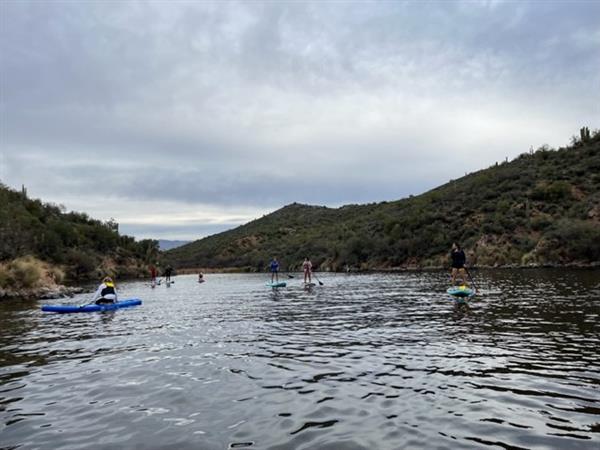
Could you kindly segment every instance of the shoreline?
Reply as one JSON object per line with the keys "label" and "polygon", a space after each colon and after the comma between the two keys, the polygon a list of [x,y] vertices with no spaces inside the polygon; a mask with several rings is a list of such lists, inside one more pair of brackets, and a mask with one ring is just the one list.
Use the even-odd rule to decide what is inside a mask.
{"label": "shoreline", "polygon": [[[470,270],[525,270],[548,269],[596,270],[600,269],[600,261],[586,264],[582,263],[554,264],[535,264],[521,265],[517,264],[497,265],[486,265],[466,266]],[[351,268],[348,271],[344,270],[313,270],[314,273],[334,273],[338,274],[349,273],[394,273],[428,271],[449,271],[452,269],[447,266],[403,266],[399,267]],[[175,275],[197,275],[200,271],[204,274],[222,274],[233,273],[237,274],[246,273],[271,273],[267,271],[262,271],[252,270],[246,267],[226,267],[222,268],[183,268],[175,269]],[[280,273],[302,273],[301,268],[287,271],[280,271]]]}
{"label": "shoreline", "polygon": [[[61,285],[41,286],[33,288],[9,289],[0,287],[0,301],[7,300],[45,300],[67,298],[71,298],[76,294],[84,293],[91,290],[84,285],[74,286]],[[589,264],[571,264],[561,265],[557,264],[553,265],[513,265],[491,266],[484,265],[469,267],[470,270],[530,270],[565,269],[586,271],[591,270],[600,270],[600,262]],[[428,266],[424,267],[410,266],[411,267],[387,268],[378,268],[362,269],[354,268],[348,271],[333,271],[329,270],[313,271],[317,274],[351,274],[392,273],[449,271],[449,267],[440,267]],[[195,275],[201,272],[205,274],[268,274],[269,272],[252,271],[247,268],[227,268],[177,269],[174,275]],[[281,271],[280,273],[302,273],[301,270]],[[134,280],[140,280],[140,278],[128,278],[118,281],[122,282]]]}
{"label": "shoreline", "polygon": [[86,288],[79,286],[72,286],[59,285],[51,287],[44,286],[33,288],[26,288],[10,290],[4,288],[0,288],[0,301],[7,300],[29,300],[33,299],[40,300],[44,300],[66,298],[70,298],[77,294],[85,292]]}

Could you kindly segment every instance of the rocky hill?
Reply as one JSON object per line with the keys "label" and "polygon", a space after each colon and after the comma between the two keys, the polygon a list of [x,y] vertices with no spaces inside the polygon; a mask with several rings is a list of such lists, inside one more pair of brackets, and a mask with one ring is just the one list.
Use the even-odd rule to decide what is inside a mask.
{"label": "rocky hill", "polygon": [[582,130],[580,139],[574,139],[571,146],[556,150],[545,147],[521,155],[512,161],[494,165],[445,184],[424,194],[396,201],[331,208],[294,203],[252,222],[169,251],[164,254],[164,261],[180,268],[235,268],[252,271],[264,271],[271,256],[276,255],[287,269],[297,269],[306,255],[323,270],[341,270],[347,266],[358,269],[393,269],[447,266],[448,254],[451,243],[457,240],[465,248],[471,265],[488,266],[598,265],[600,261],[600,133]]}
{"label": "rocky hill", "polygon": [[111,221],[104,222],[90,218],[85,213],[67,212],[64,207],[29,198],[24,187],[21,191],[13,190],[0,183],[0,287],[5,289],[26,288],[47,276],[48,269],[52,271],[52,278],[66,278],[72,280],[96,279],[107,274],[119,277],[134,277],[147,273],[146,262],[154,260],[158,257],[158,242],[153,240],[136,241],[133,237],[119,235],[117,222]]}

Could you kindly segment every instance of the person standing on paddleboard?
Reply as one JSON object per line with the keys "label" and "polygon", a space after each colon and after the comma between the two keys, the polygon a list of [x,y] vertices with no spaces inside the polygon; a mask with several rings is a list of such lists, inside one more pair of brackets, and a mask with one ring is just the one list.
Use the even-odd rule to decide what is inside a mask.
{"label": "person standing on paddleboard", "polygon": [[154,265],[150,265],[150,269],[149,267],[151,278],[151,286],[154,287],[156,286],[156,279],[158,272],[155,266]]}
{"label": "person standing on paddleboard", "polygon": [[275,279],[278,283],[279,281],[278,277],[279,267],[280,267],[276,257],[273,257],[273,258],[270,263],[271,279],[271,283],[275,282],[274,281]]}
{"label": "person standing on paddleboard", "polygon": [[112,279],[108,276],[103,279],[103,281],[98,288],[95,293],[93,299],[91,303],[99,304],[111,304],[117,302],[117,293],[116,288]]}
{"label": "person standing on paddleboard", "polygon": [[452,285],[454,285],[458,274],[462,280],[461,285],[467,285],[466,278],[465,266],[466,258],[465,254],[458,243],[454,242],[452,246],[451,254],[452,264]]}
{"label": "person standing on paddleboard", "polygon": [[168,283],[171,281],[171,275],[173,270],[171,266],[169,266],[171,265],[167,266],[164,273],[167,284]]}
{"label": "person standing on paddleboard", "polygon": [[311,283],[312,271],[312,264],[309,258],[307,257],[306,257],[303,263],[304,281],[306,284],[308,279],[308,283]]}

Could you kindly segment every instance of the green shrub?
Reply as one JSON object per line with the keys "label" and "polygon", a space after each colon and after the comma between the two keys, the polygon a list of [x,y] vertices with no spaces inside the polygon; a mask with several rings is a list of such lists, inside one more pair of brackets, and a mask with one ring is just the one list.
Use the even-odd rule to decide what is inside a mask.
{"label": "green shrub", "polygon": [[572,198],[571,186],[568,182],[560,180],[562,181],[556,181],[548,185],[540,184],[533,189],[530,196],[532,199],[536,200],[552,202],[560,202],[564,200],[568,200]]}
{"label": "green shrub", "polygon": [[71,271],[75,278],[79,279],[82,278],[88,278],[93,273],[97,266],[97,262],[95,258],[91,256],[86,252],[81,250],[73,249],[69,251],[67,258],[67,263],[71,266]]}
{"label": "green shrub", "polygon": [[548,238],[557,241],[563,253],[569,258],[578,261],[583,261],[596,262],[600,261],[600,227],[592,223],[582,221],[566,220],[562,220],[553,227],[548,234]]}

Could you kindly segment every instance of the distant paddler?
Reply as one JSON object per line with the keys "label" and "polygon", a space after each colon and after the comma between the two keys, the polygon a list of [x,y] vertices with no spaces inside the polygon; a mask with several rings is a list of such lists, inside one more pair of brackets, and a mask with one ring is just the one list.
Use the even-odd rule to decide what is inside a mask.
{"label": "distant paddler", "polygon": [[304,279],[304,283],[311,283],[312,281],[312,263],[308,257],[305,257],[305,259],[302,266],[303,267]]}
{"label": "distant paddler", "polygon": [[273,257],[273,258],[270,262],[269,266],[271,274],[271,284],[275,281],[279,282],[278,275],[280,267],[279,262],[278,262],[276,257]]}
{"label": "distant paddler", "polygon": [[167,284],[171,282],[171,275],[173,271],[173,269],[169,264],[165,269],[164,273]]}
{"label": "distant paddler", "polygon": [[156,278],[158,274],[158,272],[157,268],[153,265],[151,264],[149,268],[150,273],[151,277],[151,286],[154,288],[156,285]]}
{"label": "distant paddler", "polygon": [[457,276],[459,276],[461,280],[461,285],[468,286],[466,280],[466,274],[465,270],[466,256],[464,252],[458,243],[454,242],[452,246],[451,252],[452,268],[452,277],[451,284],[454,285],[456,281]]}
{"label": "distant paddler", "polygon": [[202,283],[206,281],[205,280],[202,272],[201,271],[198,275],[198,283]]}

